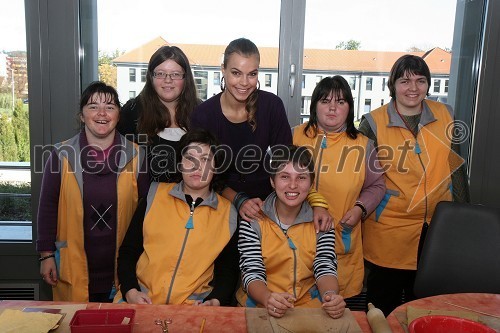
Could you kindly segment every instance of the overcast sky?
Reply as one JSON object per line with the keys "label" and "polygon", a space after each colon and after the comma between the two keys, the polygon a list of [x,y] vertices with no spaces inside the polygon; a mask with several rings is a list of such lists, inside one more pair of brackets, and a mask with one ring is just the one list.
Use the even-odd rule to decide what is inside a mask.
{"label": "overcast sky", "polygon": [[[161,35],[170,43],[226,44],[233,39],[244,36],[251,39],[259,46],[277,46],[279,34],[279,11],[281,0],[141,0],[98,0],[98,27],[99,49],[105,51],[133,49]],[[305,36],[305,48],[334,48],[338,43],[352,39],[361,41],[361,50],[404,51],[413,46],[426,49],[437,46],[451,49],[456,6],[456,0],[365,0],[307,0]],[[24,19],[24,0],[0,0],[2,11],[0,11],[0,50],[26,50]]]}

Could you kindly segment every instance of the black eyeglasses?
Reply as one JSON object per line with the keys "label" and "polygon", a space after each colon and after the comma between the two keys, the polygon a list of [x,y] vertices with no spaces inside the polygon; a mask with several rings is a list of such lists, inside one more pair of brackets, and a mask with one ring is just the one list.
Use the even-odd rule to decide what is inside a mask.
{"label": "black eyeglasses", "polygon": [[153,72],[152,74],[153,78],[158,79],[164,80],[167,76],[172,80],[181,80],[185,78],[185,74],[183,73],[179,73],[175,72],[173,73],[157,72]]}

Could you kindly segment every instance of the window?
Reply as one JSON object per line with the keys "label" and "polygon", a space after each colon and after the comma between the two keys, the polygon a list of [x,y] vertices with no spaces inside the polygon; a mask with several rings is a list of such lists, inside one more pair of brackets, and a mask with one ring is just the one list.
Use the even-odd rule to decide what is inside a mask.
{"label": "window", "polygon": [[439,79],[435,79],[434,82],[434,87],[433,91],[436,93],[439,93],[440,91],[440,84],[441,80]]}
{"label": "window", "polygon": [[136,69],[134,68],[129,68],[129,81],[132,82],[136,82]]}
{"label": "window", "polygon": [[[427,28],[416,31],[409,36],[403,29],[395,28],[385,20],[377,18],[374,20],[386,30],[401,37],[388,39],[381,36],[376,29],[368,29],[364,26],[352,24],[351,13],[356,13],[356,22],[367,22],[374,18],[374,13],[381,10],[392,16],[404,17],[411,9],[410,2],[400,1],[396,7],[389,2],[377,3],[365,0],[344,3],[340,7],[338,1],[306,1],[304,40],[304,71],[310,71],[317,75],[344,75],[349,84],[354,96],[359,98],[354,106],[354,114],[360,116],[364,113],[364,98],[372,98],[372,108],[377,107],[383,97],[389,102],[389,90],[387,84],[391,67],[397,58],[409,52],[426,57],[430,62],[434,80],[436,73],[443,79],[448,79],[452,74],[449,65],[457,62],[456,54],[462,46],[453,44],[454,38],[461,37],[461,33],[470,29],[479,29],[480,22],[472,23],[464,20],[463,11],[469,11],[469,16],[473,11],[470,2],[448,0],[441,2],[425,0],[426,8],[433,8],[428,14],[434,18],[434,22],[440,22],[439,27],[426,31]],[[333,31],[332,38],[321,38],[321,31],[328,31],[331,20],[329,16],[331,12],[336,12],[336,23],[342,22],[341,26],[347,26],[351,35]],[[475,3],[474,12],[479,14],[481,7],[486,7],[484,0]],[[458,86],[463,86],[464,82],[455,84],[454,79],[450,78],[450,94]],[[312,89],[302,90],[303,96],[310,96]],[[473,91],[473,85],[467,91]],[[451,57],[451,49],[453,53],[453,61]],[[307,80],[311,80],[309,73]],[[371,83],[369,77],[373,78]]]}
{"label": "window", "polygon": [[364,113],[369,113],[371,110],[371,99],[365,99],[364,108]]}
{"label": "window", "polygon": [[[33,238],[32,227],[31,193],[32,191],[30,166],[31,158],[30,154],[29,115],[31,101],[29,98],[27,53],[26,48],[25,11],[25,1],[13,1],[0,15],[0,19],[8,34],[3,33],[0,42],[0,195],[0,243],[31,243]],[[0,256],[0,262],[4,258]]]}
{"label": "window", "polygon": [[368,77],[366,79],[366,90],[368,91],[372,91],[372,87],[373,79],[374,78]]}
{"label": "window", "polygon": [[267,87],[271,87],[272,83],[272,75],[270,74],[265,74],[265,86]]}
{"label": "window", "polygon": [[[64,0],[75,6],[87,7],[86,20],[82,20],[81,25],[88,25],[89,34],[97,33],[97,38],[90,37],[89,45],[97,48],[100,64],[103,60],[111,59],[114,72],[115,85],[121,100],[126,100],[130,91],[135,90],[138,95],[143,87],[138,76],[135,81],[131,79],[130,68],[146,68],[153,53],[162,45],[175,45],[185,53],[190,63],[192,72],[196,71],[207,72],[209,76],[198,76],[196,81],[199,97],[204,100],[220,92],[220,84],[223,79],[220,67],[225,46],[234,39],[244,36],[255,43],[261,53],[261,68],[271,68],[266,72],[274,75],[271,89],[265,86],[264,71],[262,71],[261,88],[277,94],[277,82],[278,46],[280,35],[280,21],[281,1],[269,1],[264,12],[260,6],[246,6],[241,15],[229,15],[224,18],[224,25],[233,27],[222,32],[216,23],[203,26],[193,25],[185,29],[166,29],[163,20],[152,19],[151,8],[157,13],[168,13],[170,26],[184,26],[187,16],[191,22],[203,22],[208,17],[216,17],[220,8],[236,8],[248,4],[242,0],[194,0],[172,1],[144,0],[141,6],[137,6],[137,0]],[[135,22],[124,26],[122,22]],[[255,25],[257,16],[259,23]],[[92,72],[84,67],[84,71]],[[248,29],[254,26],[258,29]],[[298,86],[300,78],[296,79]],[[93,50],[86,50],[87,54]],[[96,68],[90,68],[95,72]],[[141,75],[137,71],[136,76]]]}
{"label": "window", "polygon": [[136,96],[136,91],[129,91],[129,99],[135,98]]}
{"label": "window", "polygon": [[305,89],[306,85],[306,75],[302,75],[302,88]]}
{"label": "window", "polygon": [[196,70],[194,71],[193,71],[195,83],[197,90],[198,97],[203,100],[206,100],[208,95],[208,72],[206,71],[202,71]]}
{"label": "window", "polygon": [[311,97],[301,97],[301,103],[300,107],[301,109],[301,113],[300,122],[301,124],[309,120],[310,112],[310,101]]}
{"label": "window", "polygon": [[444,91],[446,93],[448,93],[449,80],[447,79],[445,80]]}
{"label": "window", "polygon": [[141,69],[141,82],[146,82],[147,70],[148,69]]}
{"label": "window", "polygon": [[214,72],[213,74],[214,76],[213,81],[213,85],[218,86],[220,86],[221,74],[221,72]]}
{"label": "window", "polygon": [[323,76],[319,75],[317,75],[316,78],[316,86],[323,78]]}
{"label": "window", "polygon": [[351,77],[350,76],[348,82],[351,89],[352,90],[356,90],[356,77],[354,76]]}

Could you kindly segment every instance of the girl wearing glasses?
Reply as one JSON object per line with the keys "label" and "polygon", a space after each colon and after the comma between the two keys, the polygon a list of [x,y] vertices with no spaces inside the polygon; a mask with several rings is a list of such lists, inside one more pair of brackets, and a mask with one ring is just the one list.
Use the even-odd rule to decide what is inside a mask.
{"label": "girl wearing glasses", "polygon": [[151,177],[153,181],[162,182],[171,182],[177,171],[175,165],[175,153],[178,148],[178,142],[182,136],[187,131],[190,113],[199,102],[197,98],[195,84],[188,59],[181,49],[175,46],[163,46],[152,55],[148,65],[145,87],[137,97],[128,101],[122,109],[120,121],[117,128],[122,135],[133,135],[134,142],[148,145],[147,153]]}

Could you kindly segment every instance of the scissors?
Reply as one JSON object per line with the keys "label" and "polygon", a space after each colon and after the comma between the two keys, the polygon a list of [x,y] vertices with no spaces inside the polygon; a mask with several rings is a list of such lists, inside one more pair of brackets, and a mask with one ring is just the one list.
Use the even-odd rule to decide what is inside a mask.
{"label": "scissors", "polygon": [[154,323],[157,325],[161,326],[163,333],[168,333],[168,324],[170,324],[172,323],[172,319],[168,318],[162,321],[161,319],[155,319]]}

